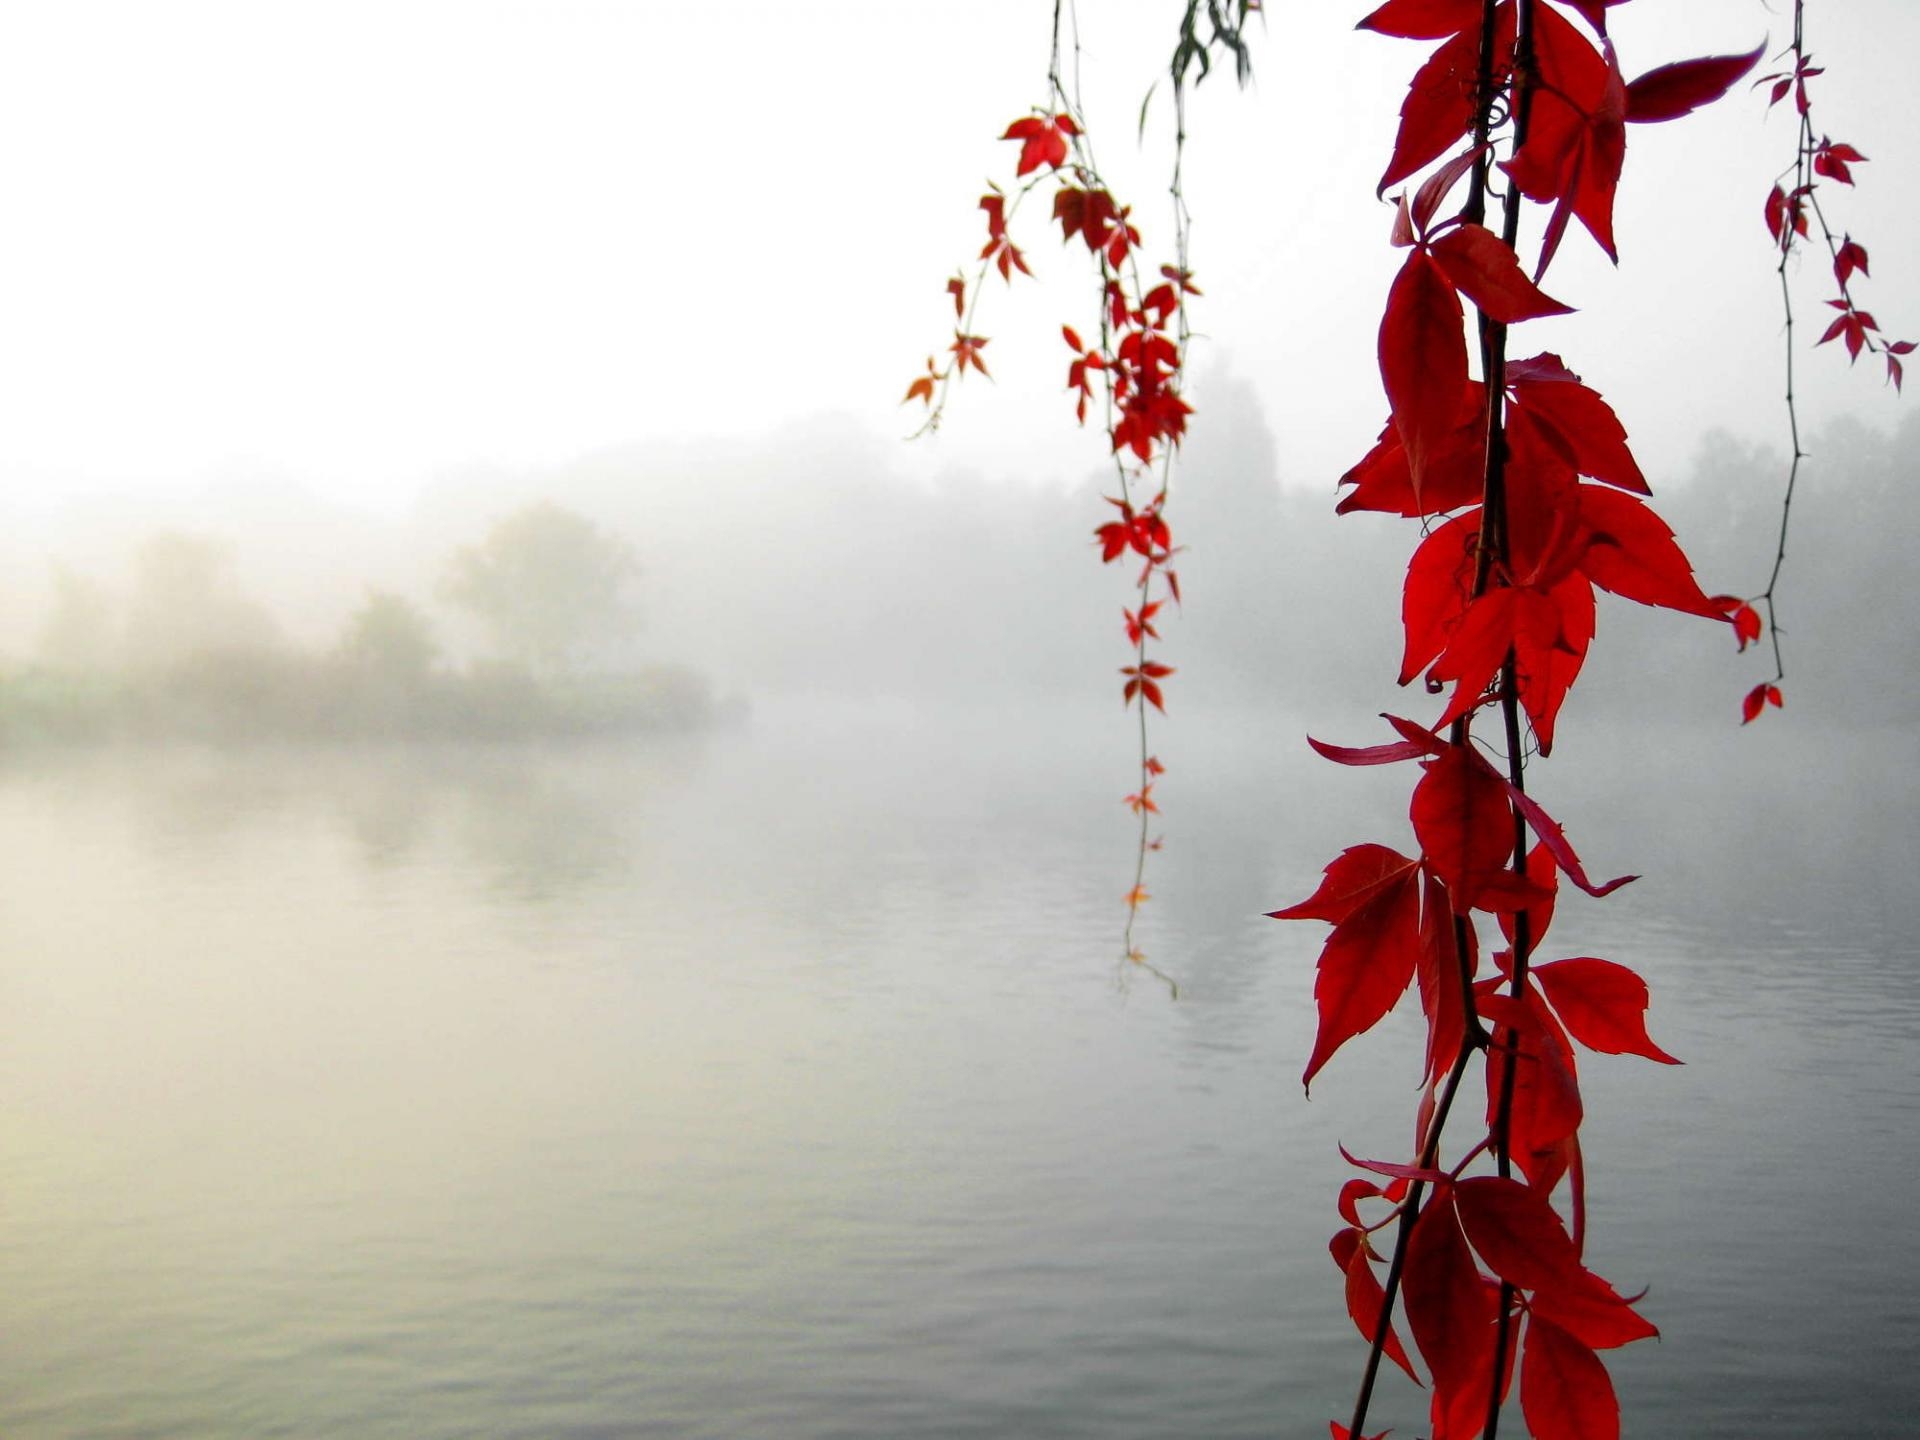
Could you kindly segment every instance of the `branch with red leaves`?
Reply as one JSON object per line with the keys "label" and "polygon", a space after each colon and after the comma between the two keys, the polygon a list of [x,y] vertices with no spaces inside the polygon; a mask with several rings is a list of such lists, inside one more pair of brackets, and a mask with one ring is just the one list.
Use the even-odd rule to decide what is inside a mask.
{"label": "branch with red leaves", "polygon": [[[1340,765],[1417,764],[1408,812],[1417,853],[1364,843],[1333,859],[1314,895],[1273,915],[1330,923],[1314,982],[1318,1027],[1304,1082],[1414,990],[1428,1023],[1412,1160],[1348,1160],[1362,1173],[1341,1187],[1332,1253],[1369,1354],[1351,1418],[1332,1434],[1363,1436],[1383,1360],[1421,1379],[1393,1319],[1398,1308],[1426,1370],[1433,1440],[1495,1436],[1516,1371],[1524,1420],[1539,1440],[1618,1436],[1618,1405],[1599,1352],[1656,1333],[1631,1301],[1588,1268],[1576,1048],[1677,1063],[1646,1035],[1647,985],[1628,967],[1586,955],[1538,962],[1564,879],[1595,898],[1633,877],[1594,883],[1555,820],[1528,791],[1529,756],[1551,753],[1557,720],[1594,638],[1597,591],[1724,623],[1728,610],[1702,591],[1672,533],[1645,500],[1649,490],[1613,408],[1555,353],[1509,358],[1512,329],[1568,309],[1540,285],[1574,222],[1615,261],[1612,213],[1631,124],[1676,120],[1725,93],[1758,63],[1760,51],[1679,61],[1626,80],[1605,22],[1611,0],[1386,0],[1360,27],[1438,45],[1412,79],[1380,191],[1402,184],[1390,241],[1406,251],[1379,325],[1379,368],[1391,415],[1377,443],[1345,477],[1340,511],[1375,510],[1420,519],[1424,530],[1404,580],[1401,679],[1447,697],[1431,722],[1387,716],[1395,737],[1376,746],[1313,746]],[[1484,1126],[1446,1159],[1457,1096],[1476,1062],[1485,1086]],[[1538,253],[1528,266],[1516,247],[1528,201],[1542,214]],[[1502,938],[1483,974],[1481,930],[1491,924]]]}
{"label": "branch with red leaves", "polygon": [[1197,63],[1205,73],[1212,44],[1234,49],[1244,77],[1245,50],[1238,28],[1258,0],[1237,0],[1237,19],[1216,0],[1206,0],[1215,26],[1213,43],[1201,42],[1196,27],[1201,0],[1192,0],[1172,68],[1177,124],[1173,181],[1175,258],[1149,273],[1140,265],[1141,230],[1103,177],[1094,155],[1079,97],[1063,79],[1062,54],[1072,13],[1056,5],[1048,104],[1011,123],[1001,138],[1021,145],[1011,195],[993,183],[979,202],[988,230],[971,279],[958,275],[946,283],[958,323],[943,363],[929,356],[925,372],[910,384],[902,403],[918,400],[927,408],[920,434],[939,427],[953,382],[970,368],[987,375],[974,317],[988,272],[997,270],[1003,282],[1034,273],[1009,228],[1022,203],[1041,185],[1052,186],[1051,216],[1066,247],[1083,247],[1097,288],[1090,341],[1071,323],[1060,329],[1071,355],[1066,384],[1080,425],[1097,405],[1102,415],[1118,493],[1105,497],[1118,513],[1093,531],[1103,563],[1137,560],[1133,602],[1122,610],[1131,663],[1121,668],[1123,702],[1135,713],[1139,734],[1139,776],[1125,803],[1139,823],[1134,879],[1125,896],[1124,957],[1161,977],[1177,997],[1177,983],[1147,962],[1133,935],[1140,905],[1150,897],[1145,887],[1146,856],[1162,844],[1150,831],[1160,808],[1153,791],[1166,769],[1150,747],[1148,711],[1165,711],[1165,683],[1175,669],[1148,653],[1165,608],[1181,599],[1175,545],[1167,516],[1173,460],[1192,411],[1183,394],[1188,344],[1187,301],[1200,294],[1187,265],[1187,230],[1179,167],[1183,146],[1186,72]]}
{"label": "branch with red leaves", "polygon": [[1795,158],[1770,189],[1764,208],[1765,223],[1778,257],[1776,268],[1784,315],[1786,404],[1791,450],[1775,553],[1766,587],[1752,598],[1717,597],[1734,621],[1740,651],[1766,637],[1770,642],[1775,674],[1748,691],[1742,700],[1742,724],[1750,724],[1770,707],[1782,707],[1785,670],[1777,601],[1800,465],[1808,456],[1803,447],[1795,394],[1794,345],[1795,313],[1788,269],[1810,234],[1810,223],[1817,225],[1829,257],[1837,293],[1824,304],[1836,312],[1815,346],[1842,341],[1853,364],[1866,352],[1884,357],[1887,382],[1901,390],[1905,357],[1914,351],[1916,342],[1887,340],[1873,314],[1860,308],[1853,293],[1855,278],[1870,276],[1868,250],[1844,231],[1837,240],[1819,198],[1825,182],[1854,187],[1853,169],[1868,159],[1855,146],[1815,132],[1808,82],[1826,72],[1814,63],[1805,43],[1804,0],[1794,0],[1792,41],[1779,57],[1787,66],[1754,82],[1768,87],[1768,111],[1791,99],[1796,120]]}

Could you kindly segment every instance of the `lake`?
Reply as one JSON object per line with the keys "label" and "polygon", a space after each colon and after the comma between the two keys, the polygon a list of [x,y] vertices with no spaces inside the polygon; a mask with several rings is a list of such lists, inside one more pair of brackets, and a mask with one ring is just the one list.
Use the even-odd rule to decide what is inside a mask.
{"label": "lake", "polygon": [[[1337,1055],[1306,1100],[1297,1081],[1312,1038],[1311,969],[1325,927],[1269,922],[1348,843],[1407,844],[1404,771],[1342,772],[1311,757],[1293,717],[1165,723],[1165,851],[1153,858],[1139,940],[1181,994],[1120,959],[1121,897],[1131,883],[1129,730],[1118,708],[1006,718],[875,703],[769,708],[742,729],[679,741],[564,749],[124,751],[13,756],[0,781],[0,1435],[28,1437],[849,1437],[1318,1437],[1349,1408],[1364,1355],[1325,1249],[1344,1168],[1334,1147],[1404,1158],[1414,1104],[1413,1017],[1399,1014]],[[1652,1034],[1686,1066],[1583,1054],[1594,1266],[1643,1303],[1664,1337],[1609,1356],[1630,1435],[1708,1437],[1908,1436],[1920,1407],[1920,1263],[1909,1220],[1920,1169],[1920,787],[1911,732],[1828,736],[1785,728],[1634,737],[1585,753],[1573,723],[1536,784],[1596,873],[1645,875],[1604,902],[1565,901],[1543,956],[1599,954],[1633,966],[1653,985]],[[1425,1397],[1390,1376],[1373,1418],[1421,1434]],[[1325,738],[1367,744],[1378,725],[1314,720]]]}

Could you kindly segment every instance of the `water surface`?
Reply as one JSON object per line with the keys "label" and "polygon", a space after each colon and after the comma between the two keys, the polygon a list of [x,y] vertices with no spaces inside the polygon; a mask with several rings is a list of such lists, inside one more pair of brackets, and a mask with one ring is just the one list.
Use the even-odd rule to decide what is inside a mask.
{"label": "water surface", "polygon": [[[1113,716],[944,717],[879,705],[767,713],[748,729],[667,745],[414,751],[116,752],[14,760],[0,784],[0,1426],[7,1437],[1107,1437],[1318,1436],[1350,1403],[1362,1356],[1325,1251],[1341,1169],[1334,1144],[1399,1154],[1412,1117],[1411,1021],[1398,1016],[1336,1058],[1306,1102],[1296,1081],[1311,1038],[1311,966],[1323,927],[1267,922],[1343,844],[1405,841],[1405,777],[1316,767],[1293,721],[1167,728],[1167,850],[1155,859],[1143,943],[1182,995],[1118,960],[1129,736]],[[1912,742],[1896,734],[1815,745],[1786,733],[1641,747],[1631,768],[1565,746],[1544,789],[1596,870],[1647,875],[1606,903],[1564,906],[1548,948],[1629,962],[1654,984],[1653,1033],[1686,1067],[1599,1056],[1585,1060],[1594,1265],[1645,1302],[1665,1338],[1610,1357],[1631,1434],[1743,1437],[1906,1434],[1920,1397],[1920,1269],[1905,1221],[1915,1162],[1920,987]],[[1418,1434],[1423,1400],[1404,1381],[1384,1390],[1380,1420]]]}

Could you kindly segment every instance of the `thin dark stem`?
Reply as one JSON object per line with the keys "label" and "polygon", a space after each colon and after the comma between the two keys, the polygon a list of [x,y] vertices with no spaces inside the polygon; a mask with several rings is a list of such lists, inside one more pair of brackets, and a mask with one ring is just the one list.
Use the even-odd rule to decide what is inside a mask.
{"label": "thin dark stem", "polygon": [[[1782,227],[1777,272],[1783,305],[1785,364],[1785,402],[1792,451],[1782,505],[1775,556],[1765,589],[1758,598],[1766,605],[1768,633],[1775,663],[1774,683],[1784,681],[1785,673],[1776,593],[1786,556],[1792,505],[1802,460],[1806,457],[1802,444],[1795,394],[1794,313],[1788,267],[1794,251],[1795,225],[1791,212]],[[1794,177],[1796,195],[1811,181],[1810,161],[1813,145],[1811,122],[1796,90],[1795,100],[1798,123]],[[1794,0],[1792,52],[1796,77],[1804,63],[1804,0]]]}
{"label": "thin dark stem", "polygon": [[[1352,1437],[1361,1437],[1386,1344],[1413,1227],[1418,1219],[1425,1190],[1425,1181],[1411,1180],[1397,1226],[1394,1248],[1384,1286],[1380,1316],[1376,1325],[1349,1428]],[[1440,1137],[1466,1069],[1477,1045],[1463,1042],[1445,1081],[1417,1163],[1423,1168],[1432,1168],[1437,1162]]]}
{"label": "thin dark stem", "polygon": [[[1502,571],[1511,563],[1510,535],[1507,523],[1503,413],[1507,328],[1481,315],[1484,376],[1489,400],[1488,443],[1484,496],[1483,541],[1491,535]],[[1517,3],[1513,95],[1515,152],[1526,142],[1535,77],[1533,48],[1534,0],[1521,0]],[[1526,760],[1522,732],[1516,656],[1510,648],[1501,667],[1499,703],[1505,734],[1509,782],[1524,793]],[[1505,1367],[1514,1290],[1503,1278],[1497,1305],[1492,1374],[1484,1436],[1496,1440],[1505,1389]],[[1500,1090],[1491,1131],[1498,1173],[1504,1178],[1511,1175],[1510,1132],[1518,1038],[1503,1063]],[[1529,913],[1523,908],[1515,914],[1510,970],[1510,995],[1518,1001],[1524,995],[1532,939]],[[1517,806],[1513,810],[1511,869],[1524,880],[1530,832]],[[1517,244],[1522,198],[1518,186],[1510,185],[1505,196],[1501,237],[1510,248]]]}

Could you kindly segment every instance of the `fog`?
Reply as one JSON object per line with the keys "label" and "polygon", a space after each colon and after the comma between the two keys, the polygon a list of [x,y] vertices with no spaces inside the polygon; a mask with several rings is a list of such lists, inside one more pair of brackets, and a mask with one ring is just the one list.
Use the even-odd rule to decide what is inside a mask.
{"label": "fog", "polygon": [[[5,629],[0,641],[12,729],[57,676],[190,687],[216,667],[233,686],[247,665],[313,670],[312,685],[275,724],[318,736],[329,728],[320,692],[373,664],[426,675],[593,679],[670,672],[737,716],[755,702],[807,696],[1016,707],[1030,701],[1115,701],[1131,573],[1124,562],[1101,566],[1091,535],[1104,510],[1097,468],[1069,489],[1029,477],[948,470],[924,479],[901,472],[899,441],[826,414],[764,435],[605,450],[559,466],[503,467],[444,476],[404,515],[354,510],[285,480],[232,476],[187,499],[46,513],[7,527]],[[1258,708],[1321,725],[1426,702],[1389,684],[1398,655],[1398,579],[1418,529],[1382,516],[1334,517],[1332,490],[1296,483],[1252,385],[1219,369],[1199,381],[1205,417],[1182,458],[1172,506],[1184,598],[1158,653],[1180,672],[1169,693],[1179,712]],[[1780,596],[1791,703],[1766,722],[1830,727],[1901,720],[1916,658],[1915,600],[1900,580],[1915,519],[1912,420],[1891,434],[1839,419],[1814,432],[1803,469]],[[1599,637],[1572,710],[1714,726],[1767,668],[1753,651],[1737,657],[1726,629],[1603,597]],[[1710,593],[1755,593],[1770,569],[1787,469],[1782,453],[1720,433],[1699,436],[1688,474],[1658,477],[1659,501]],[[545,513],[573,524],[546,558],[522,535],[518,589],[489,612],[457,573],[516,518]],[[595,589],[584,576],[596,559],[613,567]],[[24,727],[56,739],[52,722]]]}

